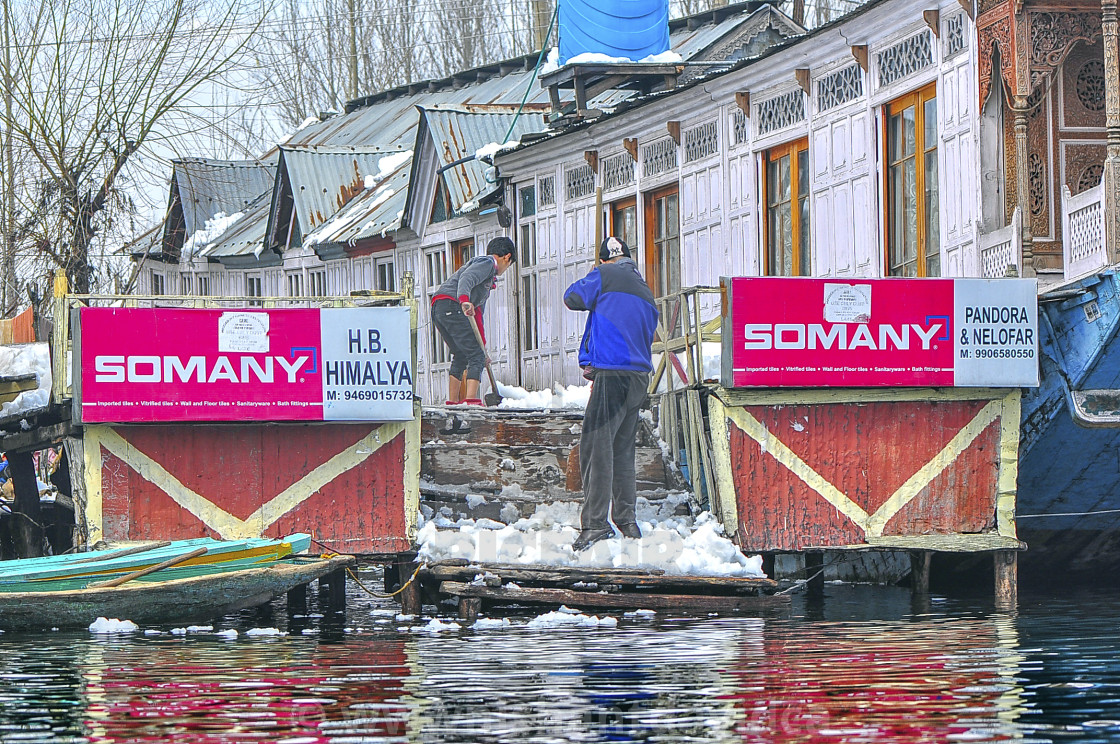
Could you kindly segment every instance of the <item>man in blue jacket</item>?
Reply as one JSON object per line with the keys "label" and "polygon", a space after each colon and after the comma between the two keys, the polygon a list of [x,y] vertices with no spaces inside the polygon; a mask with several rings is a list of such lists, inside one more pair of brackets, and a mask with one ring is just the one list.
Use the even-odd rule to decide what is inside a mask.
{"label": "man in blue jacket", "polygon": [[578,552],[598,541],[613,536],[607,514],[624,537],[641,538],[635,515],[636,489],[635,449],[639,412],[646,399],[652,363],[651,350],[659,314],[651,291],[641,276],[624,241],[612,236],[602,242],[599,253],[601,264],[568,288],[564,297],[565,305],[572,310],[589,312],[578,361],[593,384],[580,438],[580,465],[584,496],[581,512],[581,532],[572,546]]}

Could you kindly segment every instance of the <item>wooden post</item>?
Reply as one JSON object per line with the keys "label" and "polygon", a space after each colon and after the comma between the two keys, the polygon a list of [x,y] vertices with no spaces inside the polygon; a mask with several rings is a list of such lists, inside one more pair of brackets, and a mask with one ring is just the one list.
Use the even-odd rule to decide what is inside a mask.
{"label": "wooden post", "polygon": [[808,596],[815,598],[823,598],[824,592],[824,555],[822,551],[809,551],[805,553],[805,570],[806,578],[808,582],[807,586]]}
{"label": "wooden post", "polygon": [[288,591],[286,596],[287,604],[287,611],[289,616],[306,614],[307,610],[307,584],[302,584]]}
{"label": "wooden post", "polygon": [[327,592],[327,601],[328,607],[331,612],[344,612],[346,607],[346,568],[340,568],[331,572],[326,578],[328,579]]}
{"label": "wooden post", "polygon": [[458,602],[458,610],[460,619],[465,623],[472,624],[476,621],[481,608],[481,598],[473,597],[466,597],[460,596]]}
{"label": "wooden post", "polygon": [[1105,102],[1107,146],[1103,175],[1105,210],[1105,233],[1106,244],[1109,248],[1109,261],[1114,262],[1120,261],[1120,78],[1120,63],[1119,55],[1117,4],[1116,0],[1102,0],[1102,45],[1105,70]]}
{"label": "wooden post", "polygon": [[9,452],[8,456],[10,470],[14,491],[13,517],[15,521],[15,546],[18,557],[23,558],[39,557],[44,555],[44,533],[42,527],[42,513],[33,460],[31,452]]}
{"label": "wooden post", "polygon": [[1022,247],[1023,277],[1030,278],[1036,275],[1033,259],[1033,239],[1031,231],[1031,221],[1032,215],[1030,207],[1029,183],[1028,136],[1028,120],[1027,97],[1015,95],[1013,107],[1017,185],[1017,201],[1023,214],[1022,231]]}
{"label": "wooden post", "polygon": [[1017,551],[1009,550],[994,551],[995,605],[1001,611],[1013,611],[1017,603]]}
{"label": "wooden post", "polygon": [[[419,615],[422,611],[422,607],[419,580],[415,579],[399,594],[402,614],[411,615]],[[398,587],[411,579],[418,566],[408,558],[395,563],[399,580]]]}
{"label": "wooden post", "polygon": [[910,555],[911,563],[911,584],[912,594],[919,595],[928,594],[929,590],[930,572],[930,567],[932,554],[927,551],[911,551]]}

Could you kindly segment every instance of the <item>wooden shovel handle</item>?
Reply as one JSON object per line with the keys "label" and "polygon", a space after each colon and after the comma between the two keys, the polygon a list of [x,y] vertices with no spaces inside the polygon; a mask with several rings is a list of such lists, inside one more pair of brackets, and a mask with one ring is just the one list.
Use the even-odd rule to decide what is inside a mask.
{"label": "wooden shovel handle", "polygon": [[476,321],[473,315],[468,315],[467,318],[471,326],[477,341],[482,349],[485,356],[485,367],[493,392],[497,394],[498,388],[492,371],[490,358],[486,352],[483,340]]}
{"label": "wooden shovel handle", "polygon": [[209,548],[202,547],[190,552],[167,560],[163,562],[108,581],[89,584],[90,588],[108,588],[118,586],[134,579],[139,578],[163,569],[177,565],[207,553]]}

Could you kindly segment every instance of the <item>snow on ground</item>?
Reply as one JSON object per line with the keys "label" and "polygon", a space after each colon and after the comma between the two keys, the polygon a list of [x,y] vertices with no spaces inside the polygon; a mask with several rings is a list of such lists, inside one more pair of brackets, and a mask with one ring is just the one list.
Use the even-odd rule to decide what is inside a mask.
{"label": "snow on ground", "polygon": [[658,569],[676,575],[763,577],[760,556],[746,557],[723,533],[722,525],[707,511],[695,517],[674,515],[677,506],[689,496],[680,491],[656,506],[639,497],[637,518],[643,537],[639,540],[618,536],[604,540],[577,554],[570,547],[578,534],[579,506],[578,502],[556,502],[538,506],[532,516],[507,524],[486,520],[463,519],[455,522],[442,515],[424,521],[417,537],[420,559],[435,560],[462,558],[477,562],[526,564],[591,568],[631,568]]}
{"label": "snow on ground", "polygon": [[21,393],[13,400],[0,406],[0,419],[16,416],[47,407],[49,400],[52,379],[51,375],[49,343],[32,343],[0,346],[0,374],[14,377],[30,374],[36,374],[38,388]]}
{"label": "snow on ground", "polygon": [[552,390],[536,391],[528,391],[523,388],[498,383],[498,392],[503,398],[500,407],[506,409],[585,409],[590,395],[591,384],[567,386],[556,384]]}
{"label": "snow on ground", "polygon": [[99,617],[89,625],[89,631],[97,634],[130,633],[138,631],[139,627],[134,623],[128,619],[123,620],[112,618]]}

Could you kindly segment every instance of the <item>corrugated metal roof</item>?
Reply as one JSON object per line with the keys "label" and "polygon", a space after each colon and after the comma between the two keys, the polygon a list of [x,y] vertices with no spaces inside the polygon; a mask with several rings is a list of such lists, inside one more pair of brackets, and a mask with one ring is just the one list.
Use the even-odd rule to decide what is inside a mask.
{"label": "corrugated metal roof", "polygon": [[377,146],[349,147],[309,146],[293,148],[287,145],[282,147],[281,167],[285,168],[292,190],[293,199],[301,233],[307,235],[342,209],[356,196],[365,190],[366,176],[376,176],[381,170],[380,161],[387,156],[398,154],[412,146],[410,142],[404,147],[397,146],[390,148]]}
{"label": "corrugated metal roof", "polygon": [[349,201],[345,207],[310,233],[304,236],[303,244],[307,246],[352,244],[362,239],[384,235],[398,229],[407,197],[412,161],[412,157],[403,159],[398,166],[378,181],[374,187],[363,190]]}
{"label": "corrugated metal roof", "polygon": [[541,131],[544,127],[541,114],[549,110],[549,106],[542,104],[527,105],[518,117],[518,105],[443,105],[421,107],[423,122],[421,132],[427,133],[434,148],[454,212],[461,212],[464,205],[493,191],[497,185],[484,180],[488,165],[472,158],[478,149],[492,143],[503,143],[508,131],[510,141],[517,141],[522,135]]}
{"label": "corrugated metal roof", "polygon": [[264,193],[249,205],[238,220],[230,224],[226,230],[212,242],[200,248],[197,255],[210,259],[220,259],[224,257],[256,255],[262,249],[268,218],[270,203],[270,193]]}
{"label": "corrugated metal roof", "polygon": [[274,165],[256,160],[231,161],[196,158],[173,160],[174,171],[173,175],[183,212],[185,232],[188,237],[219,213],[232,214],[241,212],[257,197],[271,189],[273,184]]}

